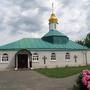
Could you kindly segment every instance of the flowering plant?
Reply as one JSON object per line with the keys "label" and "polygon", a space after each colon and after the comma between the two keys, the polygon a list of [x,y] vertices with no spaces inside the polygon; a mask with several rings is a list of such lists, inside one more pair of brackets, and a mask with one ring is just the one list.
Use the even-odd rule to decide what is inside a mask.
{"label": "flowering plant", "polygon": [[86,88],[86,90],[90,90],[90,70],[83,70],[81,73],[82,78],[82,82],[83,84]]}

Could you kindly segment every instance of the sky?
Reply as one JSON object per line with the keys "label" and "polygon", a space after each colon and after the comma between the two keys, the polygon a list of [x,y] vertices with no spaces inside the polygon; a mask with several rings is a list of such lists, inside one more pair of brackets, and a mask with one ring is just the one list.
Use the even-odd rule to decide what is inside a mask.
{"label": "sky", "polygon": [[44,34],[48,32],[49,30],[48,20],[50,16],[52,8],[52,1],[54,4],[54,12],[55,12],[57,17],[58,17],[59,22],[57,30],[63,33],[68,36],[71,40],[75,41],[77,40],[84,39],[88,32],[89,34],[90,30],[90,0],[51,0],[53,1],[49,0],[0,0],[0,45],[6,44],[23,38],[41,38]]}

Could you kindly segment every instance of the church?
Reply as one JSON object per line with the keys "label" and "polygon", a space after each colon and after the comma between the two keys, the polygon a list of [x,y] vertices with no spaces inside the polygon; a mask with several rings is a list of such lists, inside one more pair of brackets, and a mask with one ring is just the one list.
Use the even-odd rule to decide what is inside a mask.
{"label": "church", "polygon": [[0,70],[10,70],[27,69],[45,68],[65,67],[68,66],[82,66],[90,64],[90,49],[89,49],[86,47],[78,44],[69,39],[69,37],[63,34],[57,30],[58,19],[55,14],[56,13],[52,12],[49,19],[49,29],[47,33],[40,38],[24,38],[20,40],[14,42],[1,46],[0,47]]}

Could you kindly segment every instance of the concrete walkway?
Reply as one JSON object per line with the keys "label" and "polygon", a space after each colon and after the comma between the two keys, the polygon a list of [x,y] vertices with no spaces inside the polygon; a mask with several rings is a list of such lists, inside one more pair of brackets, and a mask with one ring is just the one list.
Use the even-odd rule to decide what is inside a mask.
{"label": "concrete walkway", "polygon": [[1,71],[0,74],[0,90],[73,90],[70,88],[72,88],[78,75],[73,76],[66,78],[61,79],[49,78],[42,75],[34,71]]}

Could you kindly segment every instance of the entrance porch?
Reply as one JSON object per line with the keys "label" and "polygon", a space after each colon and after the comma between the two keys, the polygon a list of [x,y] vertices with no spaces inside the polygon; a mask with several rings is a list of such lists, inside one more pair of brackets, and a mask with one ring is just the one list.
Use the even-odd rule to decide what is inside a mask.
{"label": "entrance porch", "polygon": [[28,50],[21,50],[17,52],[15,56],[15,70],[22,69],[31,69],[32,67],[32,57],[31,59],[32,55]]}

